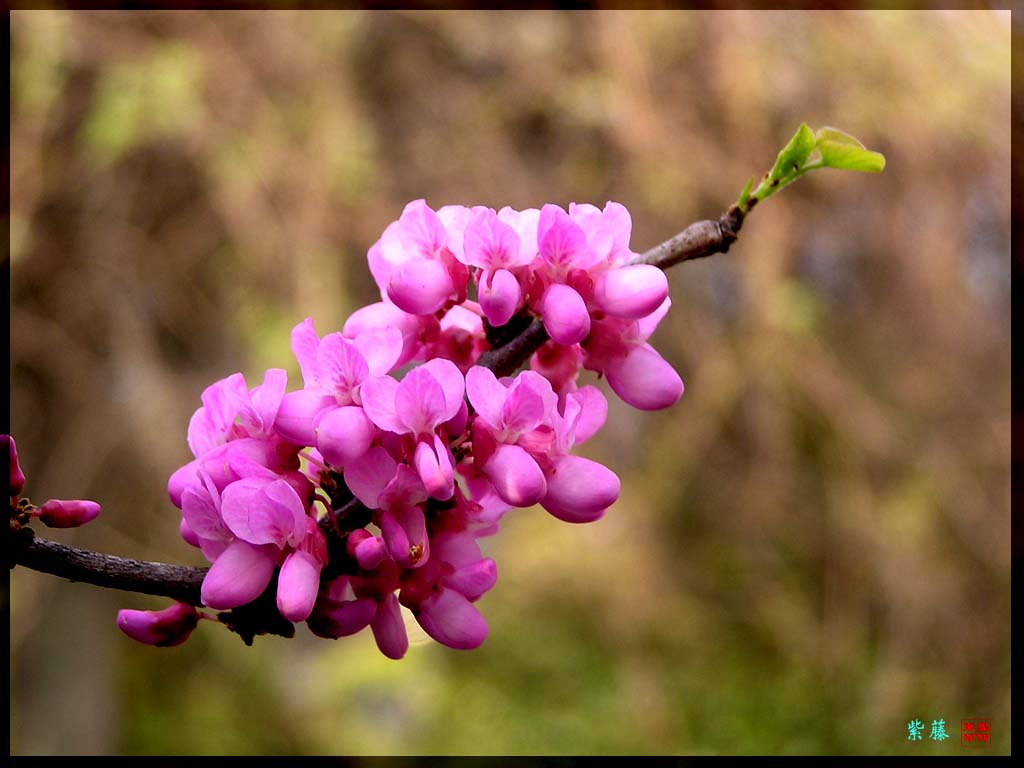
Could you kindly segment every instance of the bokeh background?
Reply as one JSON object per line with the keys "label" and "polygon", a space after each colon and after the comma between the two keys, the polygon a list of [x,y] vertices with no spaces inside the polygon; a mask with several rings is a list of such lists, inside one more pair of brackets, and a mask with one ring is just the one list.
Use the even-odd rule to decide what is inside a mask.
{"label": "bokeh background", "polygon": [[[584,452],[619,471],[623,496],[600,523],[568,526],[535,509],[511,513],[486,551],[499,561],[499,585],[481,601],[492,634],[475,653],[418,642],[401,663],[382,658],[368,634],[342,640],[258,638],[252,649],[211,623],[175,650],[137,646],[115,628],[116,609],[161,607],[165,601],[70,583],[17,568],[10,576],[11,753],[191,754],[960,753],[960,718],[992,717],[995,753],[1010,750],[1010,12],[962,12],[12,12],[10,154],[11,421],[33,498],[90,497],[106,509],[96,524],[50,537],[125,556],[200,564],[201,558],[177,538],[178,513],[165,498],[166,477],[189,457],[184,431],[204,385],[237,370],[257,381],[267,366],[296,369],[288,332],[308,314],[325,333],[376,296],[364,254],[408,200],[522,207],[614,199],[631,208],[638,251],[728,207],[750,176],[763,173],[800,122],[843,127],[889,159],[882,176],[820,171],[757,208],[730,253],[673,269],[673,309],[653,340],[688,384],[683,400],[665,413],[637,413],[612,396],[608,427]],[[952,739],[934,743],[926,730],[941,717]],[[926,724],[924,742],[907,741],[908,720]]]}

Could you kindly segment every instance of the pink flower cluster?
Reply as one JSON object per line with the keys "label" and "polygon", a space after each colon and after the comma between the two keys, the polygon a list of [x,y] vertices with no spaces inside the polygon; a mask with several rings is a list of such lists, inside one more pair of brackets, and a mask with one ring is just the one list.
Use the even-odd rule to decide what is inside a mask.
{"label": "pink flower cluster", "polygon": [[[170,500],[182,510],[181,536],[213,563],[202,586],[202,603],[216,610],[234,609],[255,600],[273,585],[280,615],[330,639],[350,635],[369,626],[382,653],[400,659],[409,647],[401,606],[408,609],[428,635],[451,648],[469,649],[482,644],[488,627],[475,602],[497,582],[496,564],[482,554],[478,540],[497,532],[500,519],[511,508],[538,504],[560,520],[579,523],[599,519],[619,496],[619,478],[605,466],[571,453],[604,425],[608,404],[598,388],[576,384],[582,368],[602,373],[622,400],[642,410],[668,407],[682,395],[682,380],[646,341],[670,307],[666,277],[657,267],[631,264],[629,213],[618,203],[523,210],[447,206],[435,212],[421,200],[411,202],[369,251],[369,263],[383,300],[354,312],[341,331],[319,336],[310,318],[293,328],[292,343],[304,386],[287,393],[285,370],[272,369],[251,389],[239,373],[208,386],[187,431],[194,458],[169,479]],[[476,363],[496,328],[539,316],[550,338],[530,359],[529,369],[503,379]],[[134,639],[158,645],[181,643],[196,625],[196,610],[176,606],[161,612],[121,611],[118,624]]]}

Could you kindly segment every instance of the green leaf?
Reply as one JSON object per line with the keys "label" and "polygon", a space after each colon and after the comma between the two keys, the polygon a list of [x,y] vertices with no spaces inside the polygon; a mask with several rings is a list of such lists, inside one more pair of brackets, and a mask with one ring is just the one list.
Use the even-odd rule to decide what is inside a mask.
{"label": "green leaf", "polygon": [[777,178],[781,179],[799,172],[801,167],[815,148],[816,136],[806,124],[802,123],[796,133],[778,155],[776,162],[770,174],[771,178]]}
{"label": "green leaf", "polygon": [[877,173],[884,169],[885,159],[882,154],[866,149],[862,143],[854,137],[835,128],[826,127],[819,130],[815,136],[817,149],[820,153],[822,166],[840,169]]}
{"label": "green leaf", "polygon": [[745,210],[755,179],[754,177],[751,177],[742,191],[736,204],[741,210]]}

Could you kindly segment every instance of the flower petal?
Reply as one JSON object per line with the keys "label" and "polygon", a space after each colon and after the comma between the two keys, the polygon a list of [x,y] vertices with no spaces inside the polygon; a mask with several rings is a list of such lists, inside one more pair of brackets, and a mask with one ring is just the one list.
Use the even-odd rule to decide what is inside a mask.
{"label": "flower petal", "polygon": [[276,431],[289,442],[303,446],[312,446],[316,444],[316,436],[314,432],[314,424],[317,417],[327,409],[337,407],[337,401],[333,395],[318,389],[301,389],[284,395],[277,413],[275,424]]}
{"label": "flower petal", "polygon": [[579,293],[569,286],[557,282],[548,287],[541,300],[541,316],[545,328],[553,340],[560,344],[571,345],[584,341],[590,330],[590,316],[585,303]]}
{"label": "flower petal", "polygon": [[403,351],[404,340],[402,331],[393,327],[379,327],[365,330],[352,338],[352,342],[359,350],[366,362],[371,376],[382,376],[390,372],[396,365]]}
{"label": "flower petal", "polygon": [[279,547],[298,544],[306,530],[305,511],[301,499],[293,488],[283,480],[269,480],[263,477],[252,477],[238,480],[227,487],[222,494],[221,516],[228,528],[239,538],[252,544],[273,544]]}
{"label": "flower petal", "polygon": [[480,366],[473,366],[467,373],[465,378],[466,386],[466,393],[479,418],[496,432],[502,428],[502,410],[507,394],[506,387],[500,383],[494,373],[487,368]]}
{"label": "flower petal", "polygon": [[399,421],[413,434],[417,436],[431,435],[437,426],[453,416],[454,412],[448,415],[444,392],[440,384],[425,365],[411,370],[400,383],[395,393],[394,408]]}
{"label": "flower petal", "polygon": [[479,296],[481,307],[491,326],[498,327],[505,325],[512,317],[520,306],[522,299],[522,291],[518,281],[512,273],[505,269],[499,269],[492,273],[485,273],[481,278],[479,290]]}
{"label": "flower petal", "polygon": [[629,319],[635,319],[647,316],[659,308],[668,295],[669,288],[666,274],[657,267],[647,264],[638,264],[625,266],[605,271],[596,277],[594,284],[594,302],[609,315]]}
{"label": "flower petal", "polygon": [[304,621],[310,616],[316,600],[319,587],[319,578],[322,566],[320,562],[309,553],[299,550],[291,553],[285,560],[280,569],[276,599],[278,610],[285,619],[292,622]]}
{"label": "flower petal", "polygon": [[457,591],[442,587],[421,603],[415,615],[422,628],[433,638],[443,644],[456,649],[472,649],[478,647],[486,639],[488,628],[484,618],[470,601]]}
{"label": "flower petal", "polygon": [[117,622],[118,626],[126,635],[139,642],[159,647],[169,647],[178,645],[186,641],[198,624],[199,614],[194,607],[183,603],[177,602],[167,608],[159,611],[124,610],[118,611]]}
{"label": "flower petal", "polygon": [[217,610],[231,609],[255,600],[270,584],[275,568],[274,548],[257,546],[236,539],[214,562],[203,581],[201,592],[203,604]]}
{"label": "flower petal", "polygon": [[316,426],[316,445],[327,462],[336,467],[343,467],[364,454],[369,448],[376,434],[376,428],[366,415],[363,409],[357,406],[344,406],[325,412],[319,419]]}
{"label": "flower petal", "polygon": [[344,481],[356,498],[371,509],[379,508],[379,500],[381,493],[390,481],[395,477],[398,464],[382,446],[374,446],[361,457],[344,468]]}
{"label": "flower petal", "polygon": [[496,492],[507,503],[517,507],[529,507],[542,499],[547,491],[547,484],[544,474],[533,457],[518,445],[499,444],[484,466],[484,473],[493,485]]}
{"label": "flower petal", "polygon": [[313,613],[307,620],[307,627],[317,636],[332,639],[355,634],[369,626],[377,612],[377,602],[370,597],[326,605],[322,608],[318,605]]}
{"label": "flower petal", "polygon": [[606,366],[605,373],[610,386],[625,402],[641,410],[658,410],[669,406],[678,401],[684,390],[683,382],[676,371],[648,343],[633,348],[626,357],[614,360]]}
{"label": "flower petal", "polygon": [[569,455],[559,459],[552,473],[547,476],[547,493],[540,503],[550,513],[561,520],[574,523],[590,522],[599,518],[617,500],[620,490],[619,477],[605,466],[582,457]]}
{"label": "flower petal", "polygon": [[317,356],[320,386],[335,396],[339,404],[346,405],[353,402],[354,391],[369,375],[369,369],[366,361],[356,345],[337,332],[325,336],[321,342]]}
{"label": "flower petal", "polygon": [[410,431],[396,413],[396,396],[399,389],[400,383],[389,376],[383,376],[366,380],[361,388],[360,394],[363,408],[368,418],[378,427],[386,431],[398,434],[404,434]]}
{"label": "flower petal", "polygon": [[387,596],[378,606],[376,613],[370,624],[378,647],[385,656],[392,659],[399,659],[403,657],[408,649],[408,639],[397,596],[393,593]]}
{"label": "flower petal", "polygon": [[447,267],[439,260],[422,258],[406,261],[393,267],[387,289],[388,298],[401,309],[415,315],[429,315],[439,310],[454,292],[455,286]]}

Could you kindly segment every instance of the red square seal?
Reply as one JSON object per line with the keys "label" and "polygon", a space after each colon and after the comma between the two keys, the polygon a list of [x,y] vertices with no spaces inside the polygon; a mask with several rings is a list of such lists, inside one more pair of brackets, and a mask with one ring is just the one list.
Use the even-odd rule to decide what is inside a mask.
{"label": "red square seal", "polygon": [[989,746],[991,742],[991,718],[970,718],[972,719],[961,719],[961,746],[968,747]]}

